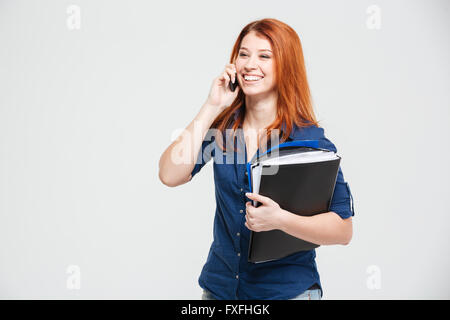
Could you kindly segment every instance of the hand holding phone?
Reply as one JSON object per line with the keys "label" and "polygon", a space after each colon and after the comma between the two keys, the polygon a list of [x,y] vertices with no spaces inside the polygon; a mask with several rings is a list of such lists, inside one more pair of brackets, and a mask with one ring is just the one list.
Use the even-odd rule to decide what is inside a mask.
{"label": "hand holding phone", "polygon": [[[214,79],[207,99],[206,104],[218,107],[218,110],[223,111],[226,107],[230,106],[235,99],[240,89],[236,89],[238,85],[237,75],[235,67],[233,64],[227,64],[224,71],[218,77]],[[234,77],[235,82],[231,83]]]}

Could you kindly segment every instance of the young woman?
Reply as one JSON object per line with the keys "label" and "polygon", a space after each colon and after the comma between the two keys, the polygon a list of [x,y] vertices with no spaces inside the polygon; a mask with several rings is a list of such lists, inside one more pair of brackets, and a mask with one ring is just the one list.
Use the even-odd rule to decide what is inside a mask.
{"label": "young woman", "polygon": [[[230,60],[223,73],[214,79],[207,100],[194,119],[186,128],[182,135],[167,148],[160,159],[159,178],[165,185],[173,187],[189,182],[210,159],[214,157],[214,172],[215,192],[217,205],[214,222],[214,239],[199,279],[199,285],[204,289],[202,299],[320,299],[323,293],[315,260],[315,250],[303,251],[281,259],[255,264],[247,261],[250,231],[258,232],[279,229],[295,237],[321,245],[348,244],[352,237],[352,218],[354,214],[351,192],[340,167],[329,212],[309,217],[300,216],[282,209],[276,202],[267,197],[249,193],[249,186],[245,163],[263,151],[263,141],[270,141],[272,132],[283,132],[278,142],[297,140],[319,140],[319,147],[337,152],[335,146],[325,136],[314,115],[300,40],[296,32],[286,24],[275,19],[263,19],[248,24],[241,32],[233,48]],[[191,155],[188,161],[179,161],[180,154]],[[239,85],[233,93],[229,86],[230,81]],[[251,199],[263,203],[257,208],[251,204]],[[242,146],[235,148],[236,140]],[[214,130],[215,136],[207,137]]]}

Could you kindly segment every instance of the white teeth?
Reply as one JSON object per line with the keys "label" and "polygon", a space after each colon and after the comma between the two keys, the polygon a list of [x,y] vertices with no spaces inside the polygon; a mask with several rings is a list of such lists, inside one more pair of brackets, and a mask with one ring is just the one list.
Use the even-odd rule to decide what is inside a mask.
{"label": "white teeth", "polygon": [[262,79],[262,77],[254,76],[244,76],[244,79],[248,81],[256,81]]}

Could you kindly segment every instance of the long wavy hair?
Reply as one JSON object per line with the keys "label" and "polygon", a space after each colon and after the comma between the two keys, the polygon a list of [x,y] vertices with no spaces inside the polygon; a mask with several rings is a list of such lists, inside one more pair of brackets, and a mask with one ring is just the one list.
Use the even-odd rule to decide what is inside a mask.
{"label": "long wavy hair", "polygon": [[[270,140],[270,135],[273,129],[278,129],[283,132],[280,143],[286,141],[295,123],[299,128],[314,125],[319,126],[313,110],[312,99],[309,88],[301,43],[298,35],[290,26],[276,19],[268,18],[252,22],[245,26],[239,35],[234,45],[230,58],[230,63],[235,63],[243,39],[249,32],[254,31],[259,37],[264,37],[271,43],[274,59],[276,86],[278,94],[277,103],[277,116],[273,123],[267,128],[267,134],[264,139]],[[224,132],[232,132],[233,140],[236,131],[243,123],[245,115],[245,94],[240,89],[237,97],[212,123],[211,127],[223,135]],[[221,149],[226,152],[222,139],[216,139]],[[238,117],[234,122],[234,113],[241,109]],[[260,147],[262,138],[258,142],[258,148]],[[227,143],[227,147],[234,147]],[[225,130],[230,128],[234,130]]]}

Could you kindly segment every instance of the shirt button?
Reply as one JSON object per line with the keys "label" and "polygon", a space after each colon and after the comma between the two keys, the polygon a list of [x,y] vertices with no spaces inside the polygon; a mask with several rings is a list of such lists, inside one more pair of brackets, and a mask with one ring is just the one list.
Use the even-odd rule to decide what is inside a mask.
{"label": "shirt button", "polygon": [[236,279],[240,278],[239,277],[239,275],[236,275]]}
{"label": "shirt button", "polygon": [[240,253],[237,253],[238,256],[240,256]]}
{"label": "shirt button", "polygon": [[243,213],[243,210],[241,208],[240,213]]}
{"label": "shirt button", "polygon": [[240,236],[240,233],[238,231],[237,236]]}
{"label": "shirt button", "polygon": [[245,175],[248,176],[248,172],[246,170]]}
{"label": "shirt button", "polygon": [[241,188],[240,191],[243,192],[243,188]]}

